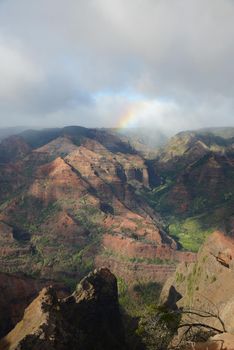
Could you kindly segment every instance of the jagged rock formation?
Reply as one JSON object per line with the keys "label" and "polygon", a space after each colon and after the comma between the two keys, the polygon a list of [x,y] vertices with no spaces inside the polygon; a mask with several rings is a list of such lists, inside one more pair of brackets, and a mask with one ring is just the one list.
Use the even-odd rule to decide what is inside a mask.
{"label": "jagged rock formation", "polygon": [[169,278],[163,289],[161,297],[162,301],[167,299],[169,291],[173,287],[176,293],[180,293],[181,297],[177,302],[177,306],[186,310],[190,310],[196,313],[190,314],[184,314],[183,321],[189,323],[200,323],[208,325],[217,329],[221,332],[228,332],[234,335],[234,299],[233,295],[234,285],[234,241],[233,237],[225,235],[222,231],[217,231],[210,236],[200,250],[195,263],[189,264],[183,263],[179,264],[173,277]]}
{"label": "jagged rock formation", "polygon": [[[23,316],[24,311],[31,301],[35,298],[37,294],[43,287],[48,286],[52,283],[52,281],[36,279],[27,277],[22,275],[12,275],[4,273],[0,273],[0,284],[1,288],[0,297],[0,337],[8,333],[20,320]],[[68,289],[63,284],[54,282],[54,287],[60,296],[64,296],[68,295]]]}
{"label": "jagged rock formation", "polygon": [[0,350],[70,350],[76,349],[91,350],[107,350],[111,349],[116,350],[123,350],[126,348],[123,329],[119,310],[117,288],[117,281],[113,274],[107,269],[100,269],[91,273],[80,282],[72,295],[64,299],[58,299],[55,291],[52,287],[44,288],[39,295],[30,305],[26,310],[23,318],[11,332],[4,338],[0,342]]}

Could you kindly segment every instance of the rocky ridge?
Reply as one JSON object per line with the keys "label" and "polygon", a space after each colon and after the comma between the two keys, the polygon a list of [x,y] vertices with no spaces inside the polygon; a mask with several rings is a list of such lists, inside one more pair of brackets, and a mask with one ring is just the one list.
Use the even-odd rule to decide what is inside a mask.
{"label": "rocky ridge", "polygon": [[29,306],[25,311],[24,317],[8,335],[0,341],[0,350],[41,350],[45,349],[50,350],[80,349],[89,350],[93,349],[102,350],[124,350],[126,347],[123,328],[119,310],[116,278],[106,269],[100,269],[91,273],[80,282],[72,296],[59,300],[53,287],[44,288],[39,295]]}
{"label": "rocky ridge", "polygon": [[43,287],[51,285],[52,282],[55,289],[60,297],[68,295],[69,291],[67,287],[60,283],[49,280],[42,280],[34,278],[30,278],[23,275],[15,275],[3,273],[0,273],[0,283],[1,287],[0,300],[0,338],[7,333],[20,321],[23,316],[25,309],[36,296],[37,294]]}
{"label": "rocky ridge", "polygon": [[171,138],[165,146],[158,152],[157,156],[154,160],[148,161],[149,166],[153,173],[157,174],[156,178],[158,183],[149,191],[145,190],[145,197],[150,205],[161,215],[168,224],[168,233],[178,242],[179,246],[189,251],[197,252],[199,248],[209,234],[218,229],[226,230],[230,230],[231,223],[233,215],[234,193],[233,176],[234,178],[234,151],[233,153],[234,137],[233,128],[214,129],[182,132]]}
{"label": "rocky ridge", "polygon": [[[191,216],[191,209],[199,211],[207,205],[217,204],[232,199],[224,196],[227,193],[232,193],[233,189],[234,158],[233,147],[234,140],[233,137],[226,139],[211,133],[187,132],[182,132],[172,138],[164,148],[159,153],[157,157],[153,162],[155,172],[160,175],[164,186],[162,201],[162,210],[165,203],[164,211],[174,210],[178,213],[185,213],[189,211]],[[194,200],[200,198],[200,206],[194,207]]]}
{"label": "rocky ridge", "polygon": [[[20,150],[25,148],[25,152],[16,152],[8,157],[0,172],[1,188],[6,189],[0,193],[1,202],[0,219],[0,259],[3,272],[22,272],[59,279],[76,279],[83,276],[94,266],[95,261],[94,257],[100,256],[104,265],[109,266],[108,254],[121,264],[123,255],[128,259],[128,264],[136,265],[131,259],[135,257],[142,268],[156,258],[167,267],[169,260],[187,258],[182,252],[175,253],[178,244],[165,232],[162,218],[150,207],[140,193],[143,188],[149,188],[153,174],[149,171],[145,160],[125,142],[114,135],[102,130],[71,127],[69,128],[47,130],[43,132],[26,132],[19,136],[15,145],[15,138],[7,139],[0,146],[0,154],[4,153],[4,143],[11,143],[16,149],[20,138],[22,145]],[[134,269],[130,269],[132,273],[134,279]]]}
{"label": "rocky ridge", "polygon": [[[234,337],[234,322],[233,316],[234,312],[234,301],[233,297],[234,283],[234,240],[232,236],[228,236],[220,231],[216,231],[210,236],[200,250],[197,257],[197,261],[191,264],[183,263],[179,264],[173,276],[168,279],[163,289],[161,297],[162,301],[168,300],[169,291],[173,290],[180,296],[177,300],[176,305],[183,310],[192,311],[193,315],[184,313],[182,321],[185,323],[198,323],[205,324],[216,329],[222,333],[211,341],[209,349],[216,349],[215,344],[217,344],[216,338],[223,339]],[[204,349],[202,344],[194,349]],[[231,335],[221,335],[228,332]],[[227,347],[227,349],[232,349],[232,347]],[[173,297],[170,301],[173,302]]]}

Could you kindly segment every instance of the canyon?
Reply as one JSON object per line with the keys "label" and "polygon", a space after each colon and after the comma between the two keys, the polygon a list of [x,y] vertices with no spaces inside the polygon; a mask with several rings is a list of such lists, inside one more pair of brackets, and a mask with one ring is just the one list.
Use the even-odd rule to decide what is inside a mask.
{"label": "canyon", "polygon": [[[57,280],[81,278],[97,262],[108,265],[114,260],[122,264],[126,261],[132,272],[130,279],[134,280],[134,265],[133,258],[138,259],[139,271],[145,269],[150,261],[157,260],[164,265],[163,269],[171,272],[173,261],[188,260],[194,259],[194,254],[177,251],[177,242],[166,233],[161,216],[153,210],[141,194],[144,189],[150,189],[152,175],[143,157],[136,152],[130,145],[117,137],[104,131],[74,127],[48,134],[30,135],[13,136],[2,141],[0,148],[1,168],[1,209],[0,216],[1,242],[0,255],[2,271],[14,273],[21,272]],[[162,279],[163,274],[157,265],[154,271],[154,276]],[[125,276],[119,272],[121,277]]]}
{"label": "canyon", "polygon": [[[0,146],[0,253],[2,294],[0,298],[1,318],[0,336],[6,335],[12,328],[16,327],[9,336],[10,343],[28,342],[27,332],[24,328],[25,321],[19,326],[15,325],[23,318],[24,309],[28,307],[26,314],[33,318],[33,309],[43,323],[55,313],[45,315],[35,306],[45,301],[53,310],[65,303],[66,298],[75,287],[78,281],[95,269],[107,268],[116,275],[119,283],[129,290],[130,298],[136,298],[136,288],[148,288],[154,282],[158,283],[158,292],[163,285],[162,300],[167,299],[171,286],[183,297],[176,303],[179,308],[189,305],[201,309],[208,308],[207,302],[200,300],[199,292],[207,299],[212,295],[211,302],[224,311],[223,317],[228,334],[233,334],[231,300],[232,282],[231,273],[232,269],[234,220],[233,206],[234,202],[234,132],[223,130],[184,132],[172,137],[165,146],[152,152],[146,145],[134,141],[134,136],[119,135],[117,131],[105,129],[88,129],[80,127],[67,127],[62,129],[30,130],[3,139]],[[69,334],[66,312],[58,317]],[[28,306],[43,287],[46,287],[33,304]],[[224,292],[218,293],[228,278],[229,283]],[[210,322],[211,326],[218,327],[217,323]],[[36,319],[32,323],[39,326]],[[22,334],[22,338],[18,339],[18,333]]]}

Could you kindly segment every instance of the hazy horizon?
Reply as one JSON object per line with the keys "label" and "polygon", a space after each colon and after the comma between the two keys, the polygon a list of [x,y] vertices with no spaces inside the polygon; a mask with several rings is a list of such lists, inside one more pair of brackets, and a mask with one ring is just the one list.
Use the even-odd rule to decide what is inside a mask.
{"label": "hazy horizon", "polygon": [[9,131],[9,135],[13,135],[14,134],[10,132],[14,130],[15,130],[17,135],[18,134],[24,131],[32,130],[36,130],[41,131],[47,129],[62,129],[68,127],[81,127],[93,129],[107,129],[116,130],[117,132],[125,134],[127,132],[136,131],[136,135],[140,135],[140,131],[144,131],[152,133],[155,131],[160,133],[165,136],[169,138],[181,132],[190,132],[209,131],[207,132],[217,129],[221,129],[219,130],[233,128],[234,130],[234,126],[229,125],[231,126],[205,127],[201,127],[189,129],[183,129],[173,132],[171,129],[170,131],[161,129],[155,125],[152,127],[146,125],[145,127],[134,126],[122,128],[110,127],[104,127],[100,126],[98,127],[92,126],[88,127],[76,124],[65,124],[60,126],[56,125],[50,126],[42,126],[44,125],[38,126],[34,126],[18,125],[12,126],[0,127],[0,131]]}

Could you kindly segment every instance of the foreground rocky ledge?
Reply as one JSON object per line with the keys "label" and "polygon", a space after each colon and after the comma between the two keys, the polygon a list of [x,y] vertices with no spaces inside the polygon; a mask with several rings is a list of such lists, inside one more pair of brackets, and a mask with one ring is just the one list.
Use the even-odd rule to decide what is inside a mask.
{"label": "foreground rocky ledge", "polygon": [[53,287],[44,288],[39,295],[29,306],[25,311],[24,317],[8,335],[0,341],[0,350],[71,350],[75,349],[90,350],[107,350],[111,349],[116,350],[124,350],[125,346],[124,333],[119,309],[116,277],[107,269],[102,268],[91,273],[79,283],[74,293],[68,297],[63,299],[58,299],[56,292]]}
{"label": "foreground rocky ledge", "polygon": [[41,289],[52,284],[54,288],[60,297],[64,297],[69,295],[69,289],[62,283],[50,280],[32,278],[21,274],[14,275],[0,272],[0,284],[1,288],[0,297],[0,339],[8,333],[23,317],[25,308],[35,299]]}
{"label": "foreground rocky ledge", "polygon": [[[180,322],[185,325],[178,333],[173,342],[175,345],[180,344],[182,339],[188,334],[191,325],[197,325],[193,328],[195,334],[213,327],[214,333],[221,333],[209,338],[208,342],[198,343],[189,343],[185,350],[234,350],[234,298],[233,294],[234,288],[234,239],[231,233],[227,234],[221,231],[216,231],[209,236],[199,251],[196,262],[188,264],[182,263],[178,265],[175,274],[165,283],[161,296],[161,302],[166,302],[168,306],[182,310],[182,318]],[[201,326],[205,324],[207,328]]]}
{"label": "foreground rocky ledge", "polygon": [[187,345],[189,346],[185,349],[188,350],[234,350],[234,335],[227,333],[222,333],[224,334],[220,334],[213,337],[211,337],[211,339],[204,343],[193,344]]}

